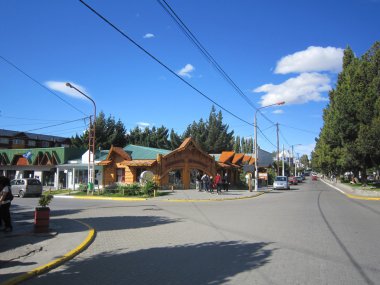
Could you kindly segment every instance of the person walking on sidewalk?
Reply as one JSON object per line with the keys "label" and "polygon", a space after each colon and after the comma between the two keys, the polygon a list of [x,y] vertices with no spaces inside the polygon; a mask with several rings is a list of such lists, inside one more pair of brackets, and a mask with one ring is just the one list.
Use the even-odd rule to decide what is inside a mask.
{"label": "person walking on sidewalk", "polygon": [[0,226],[2,226],[2,222],[4,222],[5,226],[4,231],[7,232],[11,232],[13,228],[11,222],[10,209],[12,193],[11,194],[10,179],[4,176],[0,176]]}
{"label": "person walking on sidewalk", "polygon": [[221,194],[222,183],[220,174],[218,172],[215,177],[214,185],[215,183],[215,186],[216,184],[217,194]]}

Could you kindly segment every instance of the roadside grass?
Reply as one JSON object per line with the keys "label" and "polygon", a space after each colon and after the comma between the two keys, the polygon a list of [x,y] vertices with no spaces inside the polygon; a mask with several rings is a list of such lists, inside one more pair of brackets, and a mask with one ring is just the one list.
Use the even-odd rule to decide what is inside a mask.
{"label": "roadside grass", "polygon": [[344,182],[341,184],[344,184],[356,189],[370,191],[380,191],[380,183],[367,183],[367,185],[363,185],[362,183],[352,184],[348,182]]}

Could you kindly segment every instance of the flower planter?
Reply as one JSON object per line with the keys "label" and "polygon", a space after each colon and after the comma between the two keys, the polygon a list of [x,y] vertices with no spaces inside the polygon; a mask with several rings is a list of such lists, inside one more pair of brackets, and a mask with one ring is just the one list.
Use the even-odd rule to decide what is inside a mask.
{"label": "flower planter", "polygon": [[37,207],[35,208],[34,227],[34,231],[38,233],[48,232],[49,230],[50,209],[49,207],[48,207]]}

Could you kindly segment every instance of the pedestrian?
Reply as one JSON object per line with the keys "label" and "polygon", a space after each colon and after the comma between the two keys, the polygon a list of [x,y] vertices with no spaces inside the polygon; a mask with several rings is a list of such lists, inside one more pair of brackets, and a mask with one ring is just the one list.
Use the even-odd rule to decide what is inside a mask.
{"label": "pedestrian", "polygon": [[209,184],[208,182],[210,194],[211,193],[215,192],[213,191],[214,189],[214,180],[213,176],[210,176],[209,179]]}
{"label": "pedestrian", "polygon": [[202,191],[201,181],[201,177],[199,173],[197,173],[196,180],[196,190],[201,191]]}
{"label": "pedestrian", "polygon": [[219,194],[221,194],[222,182],[221,177],[219,173],[217,173],[215,177],[215,179],[214,183],[216,187],[218,195]]}
{"label": "pedestrian", "polygon": [[8,178],[4,176],[0,176],[0,227],[4,221],[5,229],[4,227],[4,232],[10,232],[14,229],[13,228],[11,223],[10,208],[12,197],[10,182],[9,178]]}
{"label": "pedestrian", "polygon": [[223,185],[224,191],[228,192],[229,188],[229,183],[227,174],[226,172],[223,178]]}
{"label": "pedestrian", "polygon": [[202,186],[201,186],[203,190],[208,191],[207,186],[207,182],[208,178],[206,173],[205,172],[201,178],[201,182]]}

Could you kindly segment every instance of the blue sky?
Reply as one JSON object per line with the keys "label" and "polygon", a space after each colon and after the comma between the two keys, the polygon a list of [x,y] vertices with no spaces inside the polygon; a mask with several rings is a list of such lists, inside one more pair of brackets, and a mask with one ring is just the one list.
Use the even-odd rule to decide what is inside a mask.
{"label": "blue sky", "polygon": [[[11,62],[51,91],[45,89],[0,58],[0,91],[2,103],[0,107],[0,128],[70,137],[85,130],[86,122],[80,119],[94,112],[91,102],[64,86],[64,82],[71,82],[95,100],[98,110],[122,120],[128,130],[137,126],[164,126],[181,134],[189,124],[202,118],[207,119],[212,103],[200,95],[166,70],[100,19],[78,0],[47,0],[25,1],[0,1],[0,56]],[[239,1],[182,1],[166,0],[171,7],[218,63],[257,108],[280,101],[287,102],[284,106],[263,109],[266,119],[258,113],[258,125],[266,137],[259,133],[258,140],[260,147],[269,151],[275,150],[276,130],[270,121],[280,124],[280,145],[288,149],[294,144],[296,154],[310,153],[323,123],[322,112],[327,103],[328,91],[335,86],[337,75],[341,68],[343,49],[349,45],[357,56],[361,56],[376,41],[380,40],[380,0],[324,1]],[[107,1],[89,0],[85,1],[185,80],[216,102],[243,120],[253,123],[255,111],[219,74],[188,39],[156,0],[129,1],[113,0]],[[242,137],[254,136],[254,128],[223,111],[223,119],[236,134]]]}

